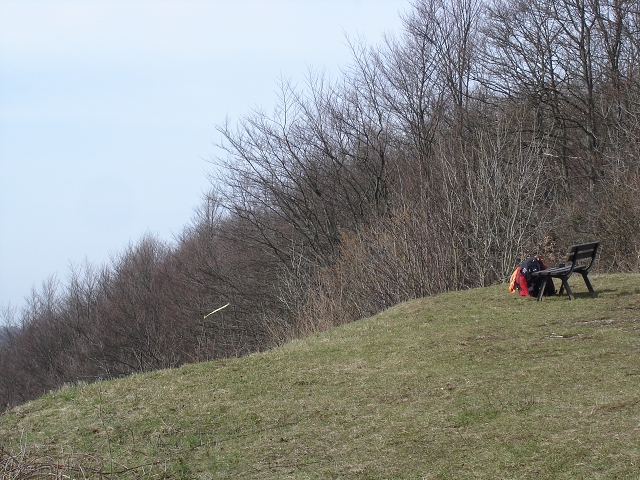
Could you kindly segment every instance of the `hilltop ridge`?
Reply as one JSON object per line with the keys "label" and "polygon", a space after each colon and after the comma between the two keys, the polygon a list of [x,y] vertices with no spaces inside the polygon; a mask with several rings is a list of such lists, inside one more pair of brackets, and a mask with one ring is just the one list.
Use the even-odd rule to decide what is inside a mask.
{"label": "hilltop ridge", "polygon": [[0,415],[0,446],[18,458],[20,453],[35,466],[53,462],[71,469],[81,465],[87,478],[99,478],[99,474],[118,473],[118,478],[620,478],[640,474],[637,437],[640,426],[640,275],[599,275],[592,280],[599,298],[591,298],[576,280],[576,301],[554,296],[539,303],[507,293],[505,285],[438,295],[404,303],[379,314],[272,350],[242,358],[199,364],[62,389]]}

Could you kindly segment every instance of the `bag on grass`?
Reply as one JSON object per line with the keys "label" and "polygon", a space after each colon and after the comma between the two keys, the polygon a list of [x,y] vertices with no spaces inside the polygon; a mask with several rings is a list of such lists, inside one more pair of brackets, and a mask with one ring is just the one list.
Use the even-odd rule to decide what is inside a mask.
{"label": "bag on grass", "polygon": [[533,277],[532,273],[543,270],[546,268],[542,260],[538,257],[533,256],[528,258],[518,266],[511,276],[509,290],[512,292],[518,291],[520,296],[532,296],[537,297],[539,293],[539,288],[545,288],[543,295],[548,296],[555,294],[555,289],[551,277]]}

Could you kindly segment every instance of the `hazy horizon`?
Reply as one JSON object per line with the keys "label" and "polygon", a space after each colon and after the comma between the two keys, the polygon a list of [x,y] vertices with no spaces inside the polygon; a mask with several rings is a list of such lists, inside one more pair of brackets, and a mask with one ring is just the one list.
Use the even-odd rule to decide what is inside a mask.
{"label": "hazy horizon", "polygon": [[189,223],[209,185],[206,174],[212,168],[208,160],[217,153],[212,143],[220,139],[215,127],[229,117],[232,121],[258,107],[269,111],[275,103],[276,80],[281,76],[302,84],[309,68],[324,70],[335,78],[352,57],[345,37],[364,36],[370,44],[379,43],[384,32],[397,32],[401,24],[399,13],[411,7],[407,1],[381,0],[238,1],[78,1],[1,0],[0,13],[0,306],[22,307],[32,288],[54,275],[64,283],[71,267],[86,261],[100,265],[148,232],[168,242]]}

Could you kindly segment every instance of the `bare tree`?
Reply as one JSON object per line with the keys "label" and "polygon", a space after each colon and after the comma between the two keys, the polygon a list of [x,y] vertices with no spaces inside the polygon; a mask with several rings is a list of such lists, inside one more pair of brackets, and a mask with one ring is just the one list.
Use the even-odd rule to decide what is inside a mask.
{"label": "bare tree", "polygon": [[527,135],[524,131],[532,125],[532,116],[525,111],[502,111],[486,117],[476,127],[473,134],[465,138],[466,147],[459,150],[465,152],[461,158],[452,160],[445,143],[440,159],[445,181],[443,185],[446,206],[444,210],[448,218],[450,241],[456,250],[455,257],[460,263],[456,270],[459,277],[459,285],[474,285],[483,286],[506,279],[523,254],[523,247],[541,239],[550,220],[549,213],[553,211],[554,185],[545,179],[544,171],[545,165],[544,157],[550,146],[538,139],[535,130]]}

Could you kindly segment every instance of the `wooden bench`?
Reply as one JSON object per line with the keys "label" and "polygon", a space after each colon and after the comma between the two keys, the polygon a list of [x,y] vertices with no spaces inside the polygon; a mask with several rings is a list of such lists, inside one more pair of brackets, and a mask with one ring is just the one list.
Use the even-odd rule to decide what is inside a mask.
{"label": "wooden bench", "polygon": [[[588,243],[571,246],[567,257],[567,264],[531,273],[533,277],[556,278],[561,279],[562,285],[559,291],[560,296],[566,288],[569,299],[574,300],[574,295],[568,283],[569,277],[574,273],[581,274],[588,289],[591,294],[595,295],[594,290],[588,278],[588,274],[594,263],[599,245],[599,242],[591,242]],[[541,286],[537,300],[541,302],[544,290],[544,281]]]}

